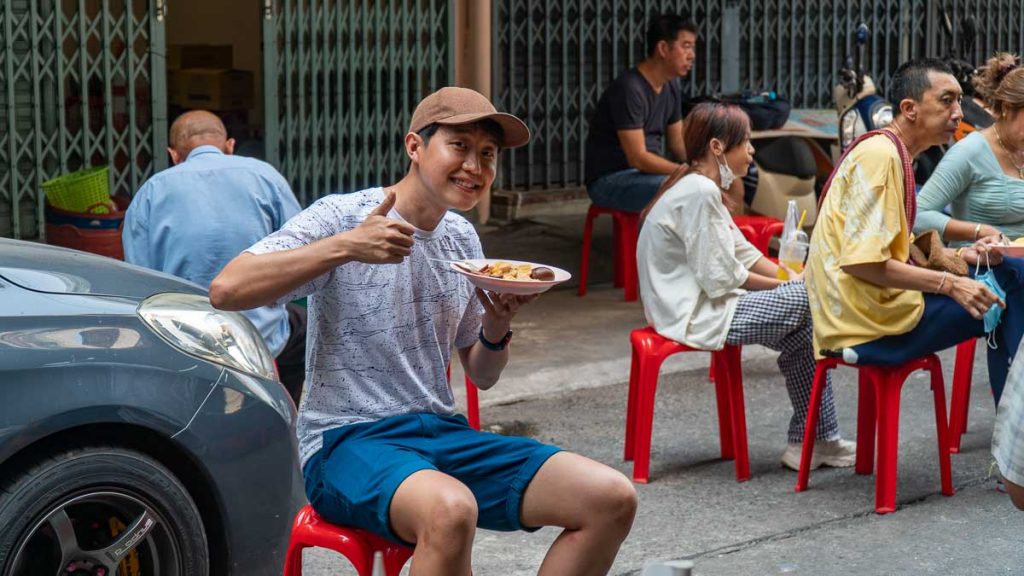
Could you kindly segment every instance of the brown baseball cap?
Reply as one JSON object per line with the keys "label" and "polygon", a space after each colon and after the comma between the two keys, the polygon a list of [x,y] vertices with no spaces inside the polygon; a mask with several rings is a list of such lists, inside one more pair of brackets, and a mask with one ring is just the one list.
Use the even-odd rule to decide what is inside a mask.
{"label": "brown baseball cap", "polygon": [[527,144],[530,138],[530,132],[525,123],[514,115],[498,112],[490,101],[483,95],[471,89],[459,87],[445,87],[425,97],[417,106],[412,116],[409,131],[415,133],[432,124],[451,125],[459,125],[472,123],[485,119],[493,120],[502,127],[504,136],[500,145],[504,148],[514,148]]}

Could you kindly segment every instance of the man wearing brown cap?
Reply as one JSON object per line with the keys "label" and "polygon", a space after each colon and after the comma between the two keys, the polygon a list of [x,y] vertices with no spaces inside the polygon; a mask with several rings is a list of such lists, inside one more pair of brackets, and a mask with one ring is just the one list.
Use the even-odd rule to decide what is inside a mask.
{"label": "man wearing brown cap", "polygon": [[473,431],[454,408],[446,371],[455,348],[467,374],[481,388],[493,387],[508,360],[511,319],[532,298],[481,292],[448,267],[447,261],[484,257],[474,226],[450,209],[471,210],[494,181],[500,149],[527,144],[530,132],[519,118],[498,112],[484,96],[464,88],[445,88],[425,98],[416,109],[404,145],[411,162],[407,175],[395,185],[323,198],[230,263],[210,287],[211,301],[219,308],[241,309],[310,296],[307,393],[300,408],[298,431],[307,495],[314,508],[330,522],[364,528],[415,548],[411,574],[469,575],[475,527],[499,530],[532,530],[547,525],[564,527],[540,568],[540,574],[606,574],[631,526],[637,499],[632,485],[617,470],[534,440]]}

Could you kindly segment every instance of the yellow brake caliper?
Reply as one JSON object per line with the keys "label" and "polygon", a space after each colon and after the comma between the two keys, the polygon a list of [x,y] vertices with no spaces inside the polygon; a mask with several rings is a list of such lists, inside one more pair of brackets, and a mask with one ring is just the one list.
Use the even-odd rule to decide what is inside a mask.
{"label": "yellow brake caliper", "polygon": [[[120,562],[118,572],[123,576],[140,576],[140,568],[138,552],[133,548],[126,557]],[[113,516],[109,518],[109,524],[112,536],[115,537],[126,529],[126,525],[117,518]]]}

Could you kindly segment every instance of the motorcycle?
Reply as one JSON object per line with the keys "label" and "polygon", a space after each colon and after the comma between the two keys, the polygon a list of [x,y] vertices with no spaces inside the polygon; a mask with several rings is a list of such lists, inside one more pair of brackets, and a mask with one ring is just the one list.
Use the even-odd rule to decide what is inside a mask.
{"label": "motorcycle", "polygon": [[857,137],[867,132],[885,127],[891,123],[893,118],[893,105],[879,95],[872,79],[863,70],[861,64],[864,48],[869,36],[869,30],[865,23],[860,23],[854,34],[856,46],[852,56],[848,58],[839,72],[840,80],[833,90],[833,95],[839,117],[839,149],[833,151],[833,157],[837,158]]}
{"label": "motorcycle", "polygon": [[806,211],[805,225],[812,226],[816,220],[817,210],[816,187],[823,156],[826,167],[831,165],[826,154],[814,143],[801,136],[783,136],[771,138],[759,138],[754,143],[754,162],[744,180],[744,202],[755,213],[781,220],[785,218],[789,200],[795,201],[800,212]]}

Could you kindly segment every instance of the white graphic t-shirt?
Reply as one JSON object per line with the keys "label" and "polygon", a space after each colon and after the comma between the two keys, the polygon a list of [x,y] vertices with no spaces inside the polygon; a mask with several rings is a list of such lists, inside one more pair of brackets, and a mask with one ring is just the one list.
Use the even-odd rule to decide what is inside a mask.
{"label": "white graphic t-shirt", "polygon": [[[308,295],[306,394],[301,404],[297,429],[302,465],[322,446],[322,433],[332,428],[407,413],[452,414],[454,403],[446,372],[453,351],[476,343],[483,308],[466,278],[452,270],[447,263],[427,259],[455,260],[482,257],[482,247],[471,222],[449,211],[433,231],[415,230],[412,254],[399,264],[367,264],[354,262],[342,265],[280,299],[282,303]],[[296,248],[357,227],[384,199],[383,189],[375,188],[353,193],[326,196],[287,222],[282,228],[249,248],[248,252],[259,254]],[[403,219],[393,208],[389,218]]]}

